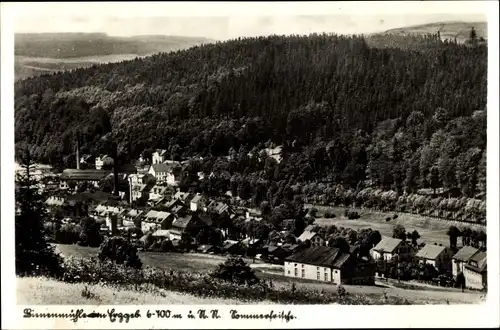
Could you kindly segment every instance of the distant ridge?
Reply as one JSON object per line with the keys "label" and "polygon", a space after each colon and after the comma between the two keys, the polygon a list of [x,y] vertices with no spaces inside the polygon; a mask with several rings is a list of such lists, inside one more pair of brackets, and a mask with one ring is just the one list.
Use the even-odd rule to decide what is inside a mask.
{"label": "distant ridge", "polygon": [[487,39],[487,23],[485,22],[444,21],[442,22],[437,22],[391,29],[387,30],[380,34],[434,34],[439,31],[443,39],[453,39],[456,37],[458,41],[463,41],[469,38],[469,34],[472,27],[476,30],[478,38],[482,37]]}

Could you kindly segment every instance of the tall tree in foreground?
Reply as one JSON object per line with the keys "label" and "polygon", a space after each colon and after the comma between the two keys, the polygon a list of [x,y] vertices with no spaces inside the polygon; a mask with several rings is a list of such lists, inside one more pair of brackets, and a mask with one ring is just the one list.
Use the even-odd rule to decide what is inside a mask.
{"label": "tall tree in foreground", "polygon": [[16,267],[16,274],[21,276],[32,275],[44,275],[59,276],[61,270],[60,265],[62,260],[60,256],[56,254],[55,248],[46,241],[45,233],[43,224],[47,218],[48,214],[43,201],[43,196],[38,192],[37,185],[38,182],[33,178],[32,174],[34,162],[31,157],[29,150],[25,149],[18,158],[23,171],[17,176],[16,181],[17,184],[15,196],[16,204],[15,227],[15,245]]}

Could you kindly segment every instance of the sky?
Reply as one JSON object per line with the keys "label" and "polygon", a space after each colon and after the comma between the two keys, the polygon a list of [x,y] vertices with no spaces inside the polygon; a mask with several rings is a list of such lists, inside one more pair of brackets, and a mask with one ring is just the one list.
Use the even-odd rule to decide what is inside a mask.
{"label": "sky", "polygon": [[429,1],[399,2],[349,2],[333,2],[247,3],[147,3],[104,3],[20,3],[9,6],[13,14],[11,18],[16,33],[65,32],[100,32],[115,36],[148,35],[154,34],[203,37],[220,40],[242,37],[275,34],[306,34],[316,32],[346,34],[369,33],[383,31],[393,28],[429,23],[439,21],[486,21],[485,7],[480,6],[482,2],[454,1],[433,2]]}

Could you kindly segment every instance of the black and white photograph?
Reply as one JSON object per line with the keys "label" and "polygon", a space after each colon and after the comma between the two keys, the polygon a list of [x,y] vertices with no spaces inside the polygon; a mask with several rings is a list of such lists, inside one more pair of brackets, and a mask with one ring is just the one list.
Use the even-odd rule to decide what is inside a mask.
{"label": "black and white photograph", "polygon": [[[331,1],[320,4],[333,10],[300,13],[290,2],[288,11],[244,11],[266,3],[227,3],[228,8],[240,8],[238,14],[214,11],[225,3],[203,3],[203,11],[181,13],[175,3],[137,3],[127,10],[128,3],[2,3],[2,21],[10,7],[10,62],[5,70],[4,47],[7,43],[2,26],[2,258],[11,251],[10,286],[18,306],[50,306],[94,306],[197,305],[240,306],[231,318],[246,318],[245,306],[288,305],[421,305],[486,306],[487,301],[498,303],[498,101],[491,102],[490,74],[492,37],[498,50],[498,3],[493,32],[488,2],[442,1],[432,10],[431,1],[409,3],[406,12],[392,12],[389,7],[404,8],[403,4],[377,2],[357,4]],[[140,327],[140,321],[126,325]]]}

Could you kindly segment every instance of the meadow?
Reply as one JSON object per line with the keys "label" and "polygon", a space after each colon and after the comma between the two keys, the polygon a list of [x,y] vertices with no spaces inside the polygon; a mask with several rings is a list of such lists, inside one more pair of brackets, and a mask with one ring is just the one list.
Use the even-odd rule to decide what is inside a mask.
{"label": "meadow", "polygon": [[[368,286],[348,285],[344,287],[348,293],[362,295],[371,300],[377,300],[384,296],[396,299],[406,299],[413,304],[443,304],[447,302],[452,304],[475,303],[482,299],[483,294],[476,292],[467,292],[463,293],[458,290],[453,290],[442,288],[419,288],[415,290],[399,287],[390,283],[382,282],[377,282],[375,286]],[[198,273],[205,273],[213,271],[219,263],[223,262],[227,257],[194,253],[170,253],[138,252],[144,265],[166,270],[177,270]],[[283,267],[279,265],[273,265],[247,259],[247,261],[261,280],[272,281],[274,288],[288,288],[291,284],[291,279],[283,275]],[[72,245],[65,245],[57,244],[57,250],[65,257],[89,258],[97,253],[99,249]],[[298,289],[314,290],[333,293],[337,292],[338,286],[309,280],[294,279],[295,284]],[[75,304],[81,298],[75,297]],[[151,299],[159,299],[151,295]]]}
{"label": "meadow", "polygon": [[[408,233],[416,229],[421,237],[419,241],[428,244],[438,244],[449,245],[449,236],[446,234],[449,227],[453,224],[459,228],[464,227],[469,227],[476,230],[485,228],[473,224],[463,223],[456,223],[449,221],[416,215],[407,213],[391,213],[381,212],[365,209],[352,209],[359,213],[360,218],[356,219],[349,219],[344,216],[345,208],[324,206],[314,206],[319,212],[319,217],[315,219],[315,224],[322,226],[327,226],[334,225],[338,227],[352,228],[356,230],[364,228],[371,228],[380,232],[383,236],[392,237],[392,232],[395,225],[403,225]],[[326,212],[334,213],[336,218],[325,218],[320,216]],[[394,214],[398,215],[397,219],[392,219]],[[461,244],[460,238],[457,243],[459,248]],[[385,220],[390,217],[390,221]]]}

